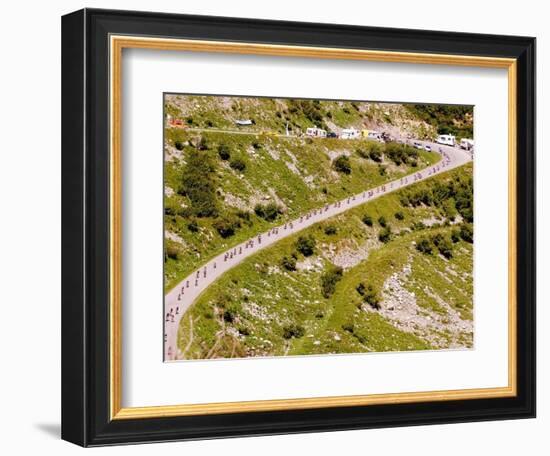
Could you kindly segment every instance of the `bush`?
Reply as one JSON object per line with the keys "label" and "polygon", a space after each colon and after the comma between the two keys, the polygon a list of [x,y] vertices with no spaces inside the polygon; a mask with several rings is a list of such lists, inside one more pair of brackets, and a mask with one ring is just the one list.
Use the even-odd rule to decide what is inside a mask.
{"label": "bush", "polygon": [[197,146],[198,150],[203,151],[207,150],[209,149],[209,145],[207,140],[206,137],[202,136]]}
{"label": "bush", "polygon": [[190,211],[194,215],[201,217],[214,217],[218,215],[218,206],[216,190],[215,173],[215,166],[208,154],[199,152],[195,149],[191,149],[187,157],[187,161],[182,174],[182,185],[181,190],[189,199],[191,203]]}
{"label": "bush", "polygon": [[184,148],[184,143],[180,141],[176,141],[174,145],[175,145],[175,147],[178,151],[182,151]]}
{"label": "bush", "polygon": [[362,222],[366,225],[370,227],[374,226],[373,225],[373,221],[371,216],[367,214],[365,214],[362,219]]}
{"label": "bush", "polygon": [[431,254],[432,252],[432,244],[429,239],[425,238],[421,238],[417,243],[416,245],[416,249],[422,253],[427,254]]}
{"label": "bush", "polygon": [[379,231],[378,237],[381,242],[386,243],[390,241],[391,237],[391,230],[390,226],[387,226],[385,227]]}
{"label": "bush", "polygon": [[444,237],[438,244],[437,246],[439,251],[444,257],[448,259],[452,258],[453,255],[452,250],[453,252],[453,247],[452,243],[450,239],[446,237]]}
{"label": "bush", "polygon": [[284,256],[281,261],[281,266],[288,271],[295,271],[296,269],[296,260],[294,257],[290,256]]}
{"label": "bush", "polygon": [[174,260],[178,260],[179,256],[179,248],[172,244],[170,244],[166,246],[166,257],[167,257]]}
{"label": "bush", "polygon": [[231,152],[229,146],[227,146],[227,145],[222,143],[218,147],[218,153],[219,157],[223,160],[229,160],[231,156]]}
{"label": "bush", "polygon": [[395,218],[398,220],[404,220],[405,216],[403,212],[399,211],[395,213]]}
{"label": "bush", "polygon": [[365,303],[369,304],[372,308],[376,309],[380,309],[380,299],[378,294],[376,290],[372,284],[368,284],[366,287],[362,281],[356,288],[356,290],[360,295]]}
{"label": "bush", "polygon": [[255,205],[254,211],[258,217],[262,218],[267,221],[274,221],[282,211],[280,207],[274,202],[271,202],[265,205],[259,204]]}
{"label": "bush", "polygon": [[242,172],[246,169],[246,163],[243,159],[239,158],[235,158],[231,160],[229,164],[232,169]]}
{"label": "bush", "polygon": [[322,293],[325,298],[329,298],[334,293],[337,283],[342,279],[343,273],[343,269],[338,266],[331,266],[321,277],[321,283]]}
{"label": "bush", "polygon": [[235,307],[229,307],[224,310],[223,314],[223,318],[225,322],[229,323],[233,323],[238,315],[237,311]]}
{"label": "bush", "polygon": [[462,224],[460,228],[460,237],[465,241],[471,243],[473,243],[473,226],[470,224]]}
{"label": "bush", "polygon": [[235,216],[227,216],[218,219],[214,222],[213,226],[218,232],[222,238],[226,238],[234,235],[236,230],[241,226],[240,220]]}
{"label": "bush", "polygon": [[379,223],[381,227],[385,227],[387,226],[387,222],[384,216],[380,216],[378,220],[378,224]]}
{"label": "bush", "polygon": [[305,331],[303,327],[297,324],[291,324],[283,327],[283,337],[286,339],[297,338],[301,338],[305,333]]}
{"label": "bush", "polygon": [[349,157],[345,155],[341,155],[335,159],[334,163],[334,167],[338,172],[343,173],[349,175],[351,172],[351,165]]}
{"label": "bush", "polygon": [[350,322],[346,322],[348,323],[341,324],[343,325],[341,326],[343,330],[352,334],[354,333],[354,324]]}
{"label": "bush", "polygon": [[460,230],[458,229],[453,229],[451,233],[451,239],[453,243],[458,243],[460,240],[461,239],[460,234]]}
{"label": "bush", "polygon": [[190,220],[187,225],[188,230],[192,232],[198,232],[199,230],[199,226],[196,220]]}
{"label": "bush", "polygon": [[385,176],[387,175],[386,168],[385,166],[379,165],[378,167],[378,171],[380,176]]}
{"label": "bush", "polygon": [[296,250],[302,254],[307,257],[313,254],[315,250],[316,242],[312,235],[306,236],[300,236],[296,243]]}
{"label": "bush", "polygon": [[332,225],[329,225],[325,226],[324,231],[325,234],[328,235],[333,235],[337,233],[337,228],[336,226],[331,224]]}

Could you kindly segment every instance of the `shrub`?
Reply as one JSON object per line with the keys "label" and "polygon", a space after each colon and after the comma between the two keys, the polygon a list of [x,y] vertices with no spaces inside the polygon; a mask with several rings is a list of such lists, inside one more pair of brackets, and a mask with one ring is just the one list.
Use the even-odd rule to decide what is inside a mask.
{"label": "shrub", "polygon": [[329,298],[334,292],[337,284],[341,279],[343,275],[343,269],[338,266],[331,266],[321,277],[321,283],[322,293],[325,298]]}
{"label": "shrub", "polygon": [[229,146],[227,146],[227,145],[222,143],[218,147],[218,153],[219,157],[223,160],[229,160],[231,156],[231,152]]}
{"label": "shrub", "polygon": [[366,214],[365,214],[362,219],[362,222],[366,225],[370,227],[372,227],[373,223],[372,217],[370,215]]}
{"label": "shrub", "polygon": [[315,238],[311,234],[306,236],[300,236],[296,242],[296,250],[301,253],[306,257],[310,256],[314,253],[316,244]]}
{"label": "shrub", "polygon": [[444,237],[439,243],[437,246],[439,251],[445,258],[450,259],[452,256],[453,247],[452,243],[450,239],[446,237]]}
{"label": "shrub", "polygon": [[451,239],[453,243],[458,243],[460,240],[461,239],[460,234],[460,230],[458,229],[453,229],[451,233]]}
{"label": "shrub", "polygon": [[379,309],[380,307],[380,299],[378,294],[376,290],[372,284],[365,286],[363,282],[360,282],[356,288],[356,290],[360,295],[365,303],[369,304],[372,308]]}
{"label": "shrub", "polygon": [[385,227],[387,226],[387,222],[384,216],[380,216],[378,220],[378,224],[379,223],[381,227]]}
{"label": "shrub", "polygon": [[192,232],[198,232],[199,230],[199,226],[196,220],[192,219],[194,220],[190,220],[187,225],[188,230]]}
{"label": "shrub", "polygon": [[390,226],[386,226],[379,231],[378,237],[381,242],[386,243],[390,241],[391,237],[391,230]]}
{"label": "shrub", "polygon": [[240,220],[235,216],[226,216],[216,220],[213,225],[213,226],[218,232],[222,238],[226,238],[231,236],[235,234],[236,229],[238,229],[241,225]]}
{"label": "shrub", "polygon": [[432,252],[432,244],[429,239],[425,238],[421,238],[417,243],[416,245],[416,249],[422,253],[427,254],[431,254]]}
{"label": "shrub", "polygon": [[404,220],[405,216],[403,212],[399,211],[395,213],[395,218],[398,220]]}
{"label": "shrub", "polygon": [[343,330],[352,334],[354,333],[354,324],[350,322],[346,322],[348,323],[341,324],[343,325],[341,326]]}
{"label": "shrub", "polygon": [[206,137],[202,136],[197,146],[197,149],[201,151],[204,151],[209,149],[209,145],[207,140]]}
{"label": "shrub", "polygon": [[337,233],[337,228],[336,226],[331,224],[332,225],[329,225],[325,226],[324,231],[325,234],[328,235],[333,235]]}
{"label": "shrub", "polygon": [[290,256],[284,256],[281,261],[281,266],[288,271],[295,271],[296,269],[296,260],[294,257]]}
{"label": "shrub", "polygon": [[188,155],[186,164],[183,171],[181,191],[188,197],[191,203],[191,213],[199,217],[215,217],[218,213],[218,205],[216,192],[215,171],[215,167],[211,159],[208,154],[202,153],[192,148]]}
{"label": "shrub", "polygon": [[184,147],[184,143],[180,141],[176,141],[174,145],[177,150],[182,151]]}
{"label": "shrub", "polygon": [[378,167],[378,171],[380,176],[385,176],[387,175],[386,168],[385,166],[379,165]]}
{"label": "shrub", "polygon": [[259,204],[255,205],[254,211],[258,217],[262,218],[267,221],[274,221],[282,211],[280,207],[274,202],[271,202],[265,205]]}
{"label": "shrub", "polygon": [[471,243],[473,243],[473,226],[470,224],[466,224],[466,223],[461,225],[460,230],[460,237],[465,241]]}
{"label": "shrub", "polygon": [[283,327],[283,337],[286,339],[297,338],[301,338],[305,333],[305,331],[303,327],[297,324],[291,324]]}
{"label": "shrub", "polygon": [[171,258],[169,259],[177,260],[179,256],[179,248],[172,244],[170,244],[166,246],[166,257]]}
{"label": "shrub", "polygon": [[235,158],[231,160],[230,160],[229,164],[232,169],[242,172],[246,169],[246,163],[243,159],[239,158]]}
{"label": "shrub", "polygon": [[223,318],[225,322],[229,323],[233,323],[235,320],[237,316],[237,311],[235,307],[229,307],[224,310],[223,314]]}
{"label": "shrub", "polygon": [[345,155],[341,155],[335,159],[334,163],[334,167],[338,172],[343,173],[349,175],[351,172],[351,165],[349,157]]}

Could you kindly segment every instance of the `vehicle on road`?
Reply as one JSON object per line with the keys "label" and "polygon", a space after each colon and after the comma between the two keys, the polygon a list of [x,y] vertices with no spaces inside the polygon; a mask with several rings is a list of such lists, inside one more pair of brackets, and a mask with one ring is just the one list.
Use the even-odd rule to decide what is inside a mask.
{"label": "vehicle on road", "polygon": [[246,120],[235,120],[235,124],[238,126],[248,126],[253,124],[252,120],[248,119],[244,119]]}
{"label": "vehicle on road", "polygon": [[349,128],[347,129],[343,129],[340,137],[343,139],[355,139],[359,138],[360,133],[357,129],[353,128]]}
{"label": "vehicle on road", "polygon": [[436,141],[436,143],[455,147],[456,143],[456,138],[454,135],[450,135],[444,134],[445,135],[441,135],[437,136]]}
{"label": "vehicle on road", "polygon": [[427,145],[426,146],[425,144],[424,149],[429,152],[431,151],[431,146]]}
{"label": "vehicle on road", "polygon": [[327,133],[326,130],[316,127],[308,127],[306,131],[306,135],[310,137],[327,137]]}
{"label": "vehicle on road", "polygon": [[474,141],[475,140],[471,139],[464,138],[460,140],[460,144],[459,144],[461,149],[468,150],[468,151],[473,150],[474,146]]}
{"label": "vehicle on road", "polygon": [[423,148],[421,144],[418,142],[414,142],[413,145],[415,148],[421,150]]}
{"label": "vehicle on road", "polygon": [[338,138],[338,137],[337,133],[333,132],[328,132],[327,134],[327,138]]}

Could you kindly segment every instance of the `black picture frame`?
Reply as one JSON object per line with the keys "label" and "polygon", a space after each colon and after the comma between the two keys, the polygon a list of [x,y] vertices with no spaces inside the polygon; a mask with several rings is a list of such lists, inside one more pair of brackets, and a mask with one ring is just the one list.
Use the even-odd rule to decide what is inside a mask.
{"label": "black picture frame", "polygon": [[[64,16],[62,20],[62,438],[81,446],[91,446],[175,440],[341,430],[523,418],[535,416],[535,138],[535,39],[528,37],[488,35],[215,17],[90,9],[85,9]],[[517,236],[517,393],[515,397],[323,408],[178,417],[111,420],[110,415],[109,248],[109,37],[113,34],[324,47],[460,55],[517,58],[517,201]]]}

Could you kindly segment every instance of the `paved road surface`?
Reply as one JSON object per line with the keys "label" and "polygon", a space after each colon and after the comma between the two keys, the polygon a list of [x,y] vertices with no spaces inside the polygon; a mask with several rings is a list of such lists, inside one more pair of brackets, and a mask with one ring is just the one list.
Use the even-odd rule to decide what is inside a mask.
{"label": "paved road surface", "polygon": [[470,153],[460,149],[431,143],[423,141],[417,141],[424,145],[430,145],[433,151],[441,151],[442,158],[436,164],[404,177],[367,190],[335,203],[331,203],[322,207],[312,210],[300,217],[253,237],[210,260],[183,280],[165,296],[164,333],[164,361],[175,361],[182,356],[177,347],[177,335],[181,318],[200,294],[220,276],[246,258],[284,238],[326,219],[342,213],[350,209],[382,196],[462,165],[472,160]]}

